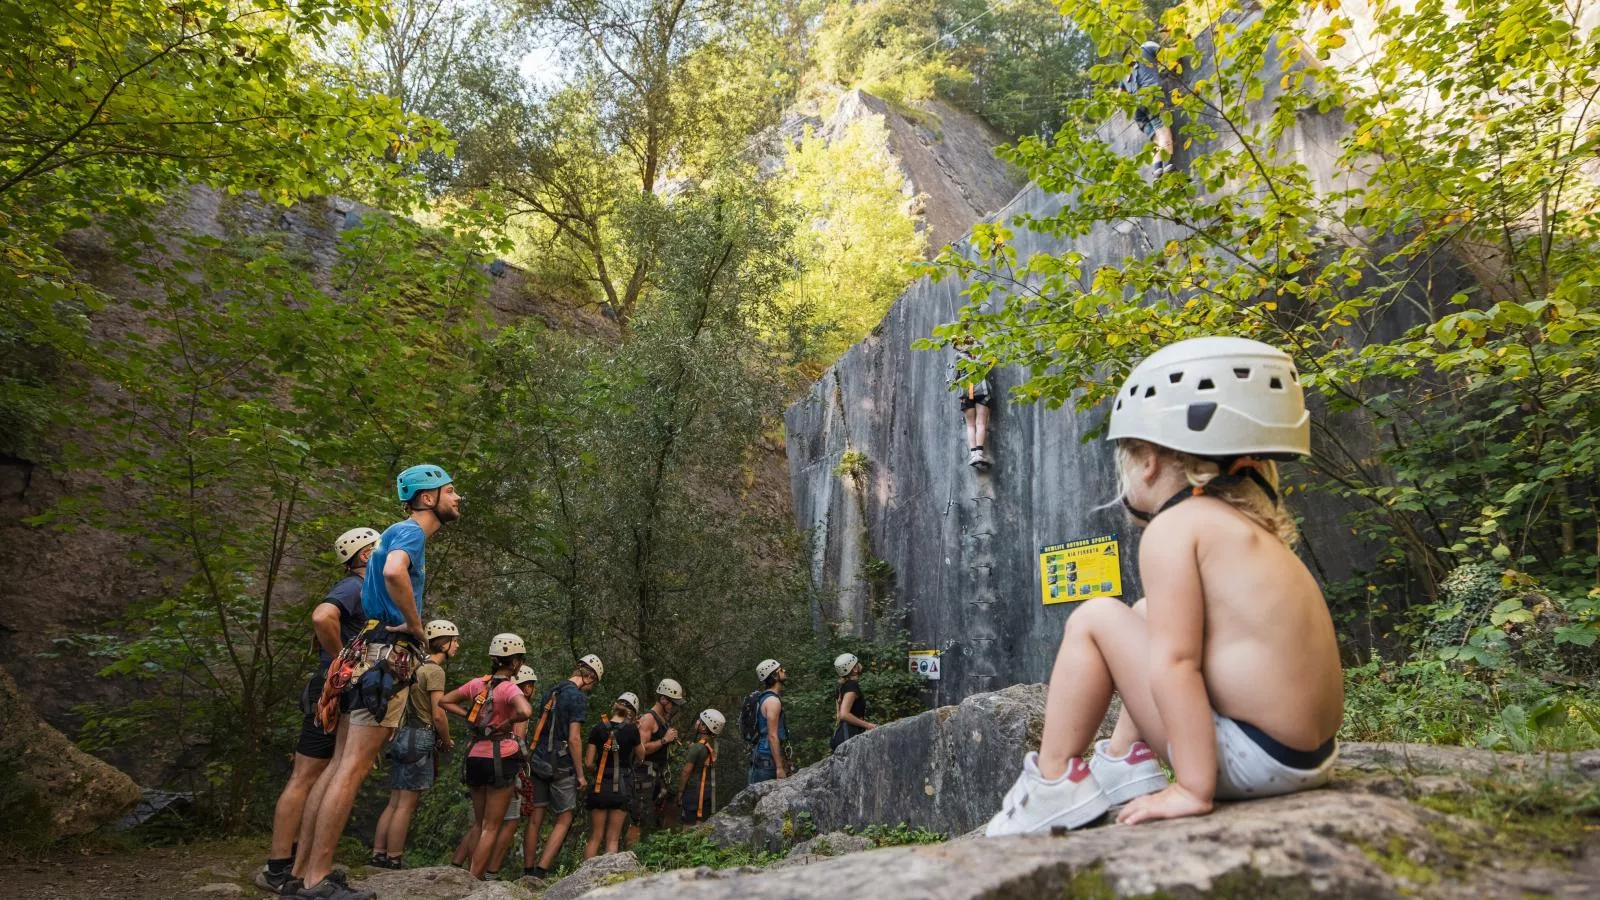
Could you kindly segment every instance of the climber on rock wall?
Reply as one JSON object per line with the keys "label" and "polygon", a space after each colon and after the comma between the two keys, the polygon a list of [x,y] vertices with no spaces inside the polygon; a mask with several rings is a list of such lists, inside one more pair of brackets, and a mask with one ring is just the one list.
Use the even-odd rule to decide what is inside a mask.
{"label": "climber on rock wall", "polygon": [[[1160,152],[1153,167],[1154,177],[1159,178],[1172,170],[1172,158],[1174,150],[1173,132],[1163,105],[1153,109],[1142,106],[1135,109],[1134,119],[1147,138],[1155,143]],[[1160,45],[1152,40],[1142,44],[1128,76],[1121,84],[1122,89],[1131,94],[1137,94],[1146,88],[1162,88],[1158,59]]]}
{"label": "climber on rock wall", "polygon": [[[1086,601],[1069,615],[1050,681],[1040,751],[1025,756],[1021,773],[985,830],[990,837],[1086,826],[1116,804],[1127,803],[1116,820],[1127,823],[1207,814],[1215,798],[1240,799],[1289,793],[1323,785],[1332,774],[1343,711],[1343,679],[1331,614],[1314,577],[1293,551],[1295,522],[1279,501],[1277,462],[1309,455],[1309,421],[1293,360],[1273,347],[1244,338],[1206,337],[1171,344],[1137,365],[1113,401],[1107,437],[1116,443],[1119,500],[1144,531],[1139,544],[1139,572],[1147,597],[1134,609],[1109,596]],[[1093,761],[1082,760],[1116,690],[1124,704],[1112,738],[1097,745]],[[1177,779],[1168,786],[1156,756],[1169,760]]]}
{"label": "climber on rock wall", "polygon": [[668,678],[657,684],[655,704],[637,718],[638,742],[635,750],[630,807],[631,826],[628,841],[631,847],[643,836],[659,827],[661,816],[660,806],[666,797],[669,747],[678,741],[680,732],[669,724],[687,697],[678,681]]}
{"label": "climber on rock wall", "polygon": [[315,713],[329,665],[362,630],[365,621],[361,608],[361,587],[367,564],[381,535],[374,529],[362,527],[347,530],[334,541],[334,554],[344,568],[343,576],[311,612],[311,623],[319,660],[301,696],[302,726],[295,751],[291,776],[276,804],[268,859],[254,879],[257,886],[278,893],[291,878],[297,843],[309,843],[309,833],[302,835],[302,818],[308,796],[334,756],[338,735],[326,732],[318,722]]}
{"label": "climber on rock wall", "polygon": [[835,698],[835,729],[830,742],[830,748],[836,750],[842,743],[863,732],[872,730],[877,726],[865,719],[868,714],[867,704],[859,680],[862,669],[858,657],[850,653],[843,653],[834,660],[834,668],[840,679]]}
{"label": "climber on rock wall", "polygon": [[[966,433],[969,450],[968,464],[980,471],[987,471],[993,463],[985,448],[993,400],[991,388],[987,376],[990,363],[979,358],[976,343],[971,338],[959,337],[952,342],[958,356],[950,365],[949,384],[952,391],[957,393],[959,405],[966,423]],[[976,375],[963,373],[958,362],[965,362],[982,368],[982,372]]]}
{"label": "climber on rock wall", "polygon": [[309,900],[371,900],[372,892],[349,890],[333,872],[333,855],[346,825],[359,787],[402,719],[415,666],[424,658],[422,614],[426,581],[425,546],[428,538],[461,515],[461,500],[449,475],[437,465],[425,464],[408,468],[397,477],[396,492],[409,516],[383,532],[362,580],[362,609],[370,625],[346,646],[331,666],[318,711],[323,726],[339,733],[334,759],[315,784],[307,801],[301,830],[310,836],[300,842],[294,866],[294,878],[284,886]]}
{"label": "climber on rock wall", "polygon": [[429,656],[417,668],[404,720],[386,754],[390,767],[390,796],[375,831],[370,865],[380,868],[403,869],[403,855],[411,822],[423,792],[431,788],[435,781],[439,755],[447,755],[453,747],[445,710],[442,704],[446,686],[444,664],[460,650],[459,630],[453,623],[443,619],[430,622],[424,627]]}

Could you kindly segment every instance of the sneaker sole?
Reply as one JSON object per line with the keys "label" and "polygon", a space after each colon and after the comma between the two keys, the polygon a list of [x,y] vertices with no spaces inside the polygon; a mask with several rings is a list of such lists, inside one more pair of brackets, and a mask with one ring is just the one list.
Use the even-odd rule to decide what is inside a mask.
{"label": "sneaker sole", "polygon": [[1104,792],[1074,807],[1069,808],[1025,831],[999,835],[989,835],[986,830],[986,837],[999,837],[1034,834],[1054,834],[1080,828],[1094,821],[1106,813],[1112,806]]}
{"label": "sneaker sole", "polygon": [[1106,793],[1110,806],[1117,806],[1125,804],[1139,797],[1160,791],[1166,787],[1168,783],[1164,775],[1159,776],[1151,775],[1120,786],[1114,790]]}

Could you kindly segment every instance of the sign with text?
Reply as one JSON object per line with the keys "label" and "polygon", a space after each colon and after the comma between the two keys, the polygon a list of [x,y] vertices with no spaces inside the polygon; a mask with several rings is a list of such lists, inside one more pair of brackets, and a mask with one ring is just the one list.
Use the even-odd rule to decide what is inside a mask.
{"label": "sign with text", "polygon": [[927,680],[940,680],[940,654],[935,650],[912,650],[909,654],[909,670],[911,674],[918,675]]}
{"label": "sign with text", "polygon": [[1122,594],[1119,545],[1116,534],[1041,547],[1039,558],[1042,602],[1046,605],[1075,602],[1102,596],[1118,597]]}

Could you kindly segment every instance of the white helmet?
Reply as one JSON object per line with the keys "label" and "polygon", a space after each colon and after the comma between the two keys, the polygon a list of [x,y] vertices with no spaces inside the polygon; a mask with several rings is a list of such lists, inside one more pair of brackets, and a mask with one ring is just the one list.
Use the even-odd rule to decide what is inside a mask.
{"label": "white helmet", "polygon": [[523,665],[518,672],[512,679],[512,684],[519,685],[526,683],[532,683],[537,684],[539,680],[537,675],[531,667],[527,665]]}
{"label": "white helmet", "polygon": [[764,682],[775,672],[782,667],[780,662],[774,659],[766,659],[757,665],[756,670],[758,680]]}
{"label": "white helmet", "polygon": [[680,684],[672,678],[665,678],[661,680],[656,689],[656,694],[681,703],[685,700],[685,694]]}
{"label": "white helmet", "polygon": [[578,660],[579,664],[587,667],[594,672],[597,681],[603,678],[604,668],[603,664],[598,656],[593,654],[589,654],[582,657]]}
{"label": "white helmet", "polygon": [[1231,337],[1204,337],[1177,342],[1161,349],[1136,366],[1115,398],[1108,426],[1108,440],[1141,439],[1163,447],[1203,457],[1256,456],[1277,459],[1310,455],[1309,417],[1292,359],[1280,350],[1258,341]]}
{"label": "white helmet", "polygon": [[335,554],[341,564],[345,564],[363,549],[376,543],[380,540],[381,536],[376,530],[364,527],[359,527],[348,530],[337,538],[334,546]]}
{"label": "white helmet", "polygon": [[627,704],[636,714],[639,709],[639,698],[632,692],[625,691],[617,697],[617,702]]}
{"label": "white helmet", "polygon": [[719,711],[712,709],[706,709],[698,717],[700,722],[705,725],[712,735],[719,735],[722,731],[726,723],[726,719]]}
{"label": "white helmet", "polygon": [[521,637],[512,633],[502,633],[496,635],[491,641],[489,647],[489,656],[494,657],[503,657],[522,654],[526,653],[524,643]]}
{"label": "white helmet", "polygon": [[459,631],[456,625],[447,620],[440,619],[428,622],[424,629],[424,637],[428,642],[437,637],[446,636],[459,637]]}
{"label": "white helmet", "polygon": [[852,669],[859,664],[859,660],[854,654],[846,652],[835,658],[833,665],[838,675],[842,677],[849,675]]}

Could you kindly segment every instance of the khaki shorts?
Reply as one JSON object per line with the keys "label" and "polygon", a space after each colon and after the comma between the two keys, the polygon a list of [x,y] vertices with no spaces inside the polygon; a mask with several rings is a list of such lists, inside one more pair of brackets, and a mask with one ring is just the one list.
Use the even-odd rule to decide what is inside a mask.
{"label": "khaki shorts", "polygon": [[354,709],[349,714],[350,723],[357,726],[372,727],[397,728],[403,720],[408,700],[409,688],[400,688],[389,701],[382,721],[377,721],[366,709]]}

